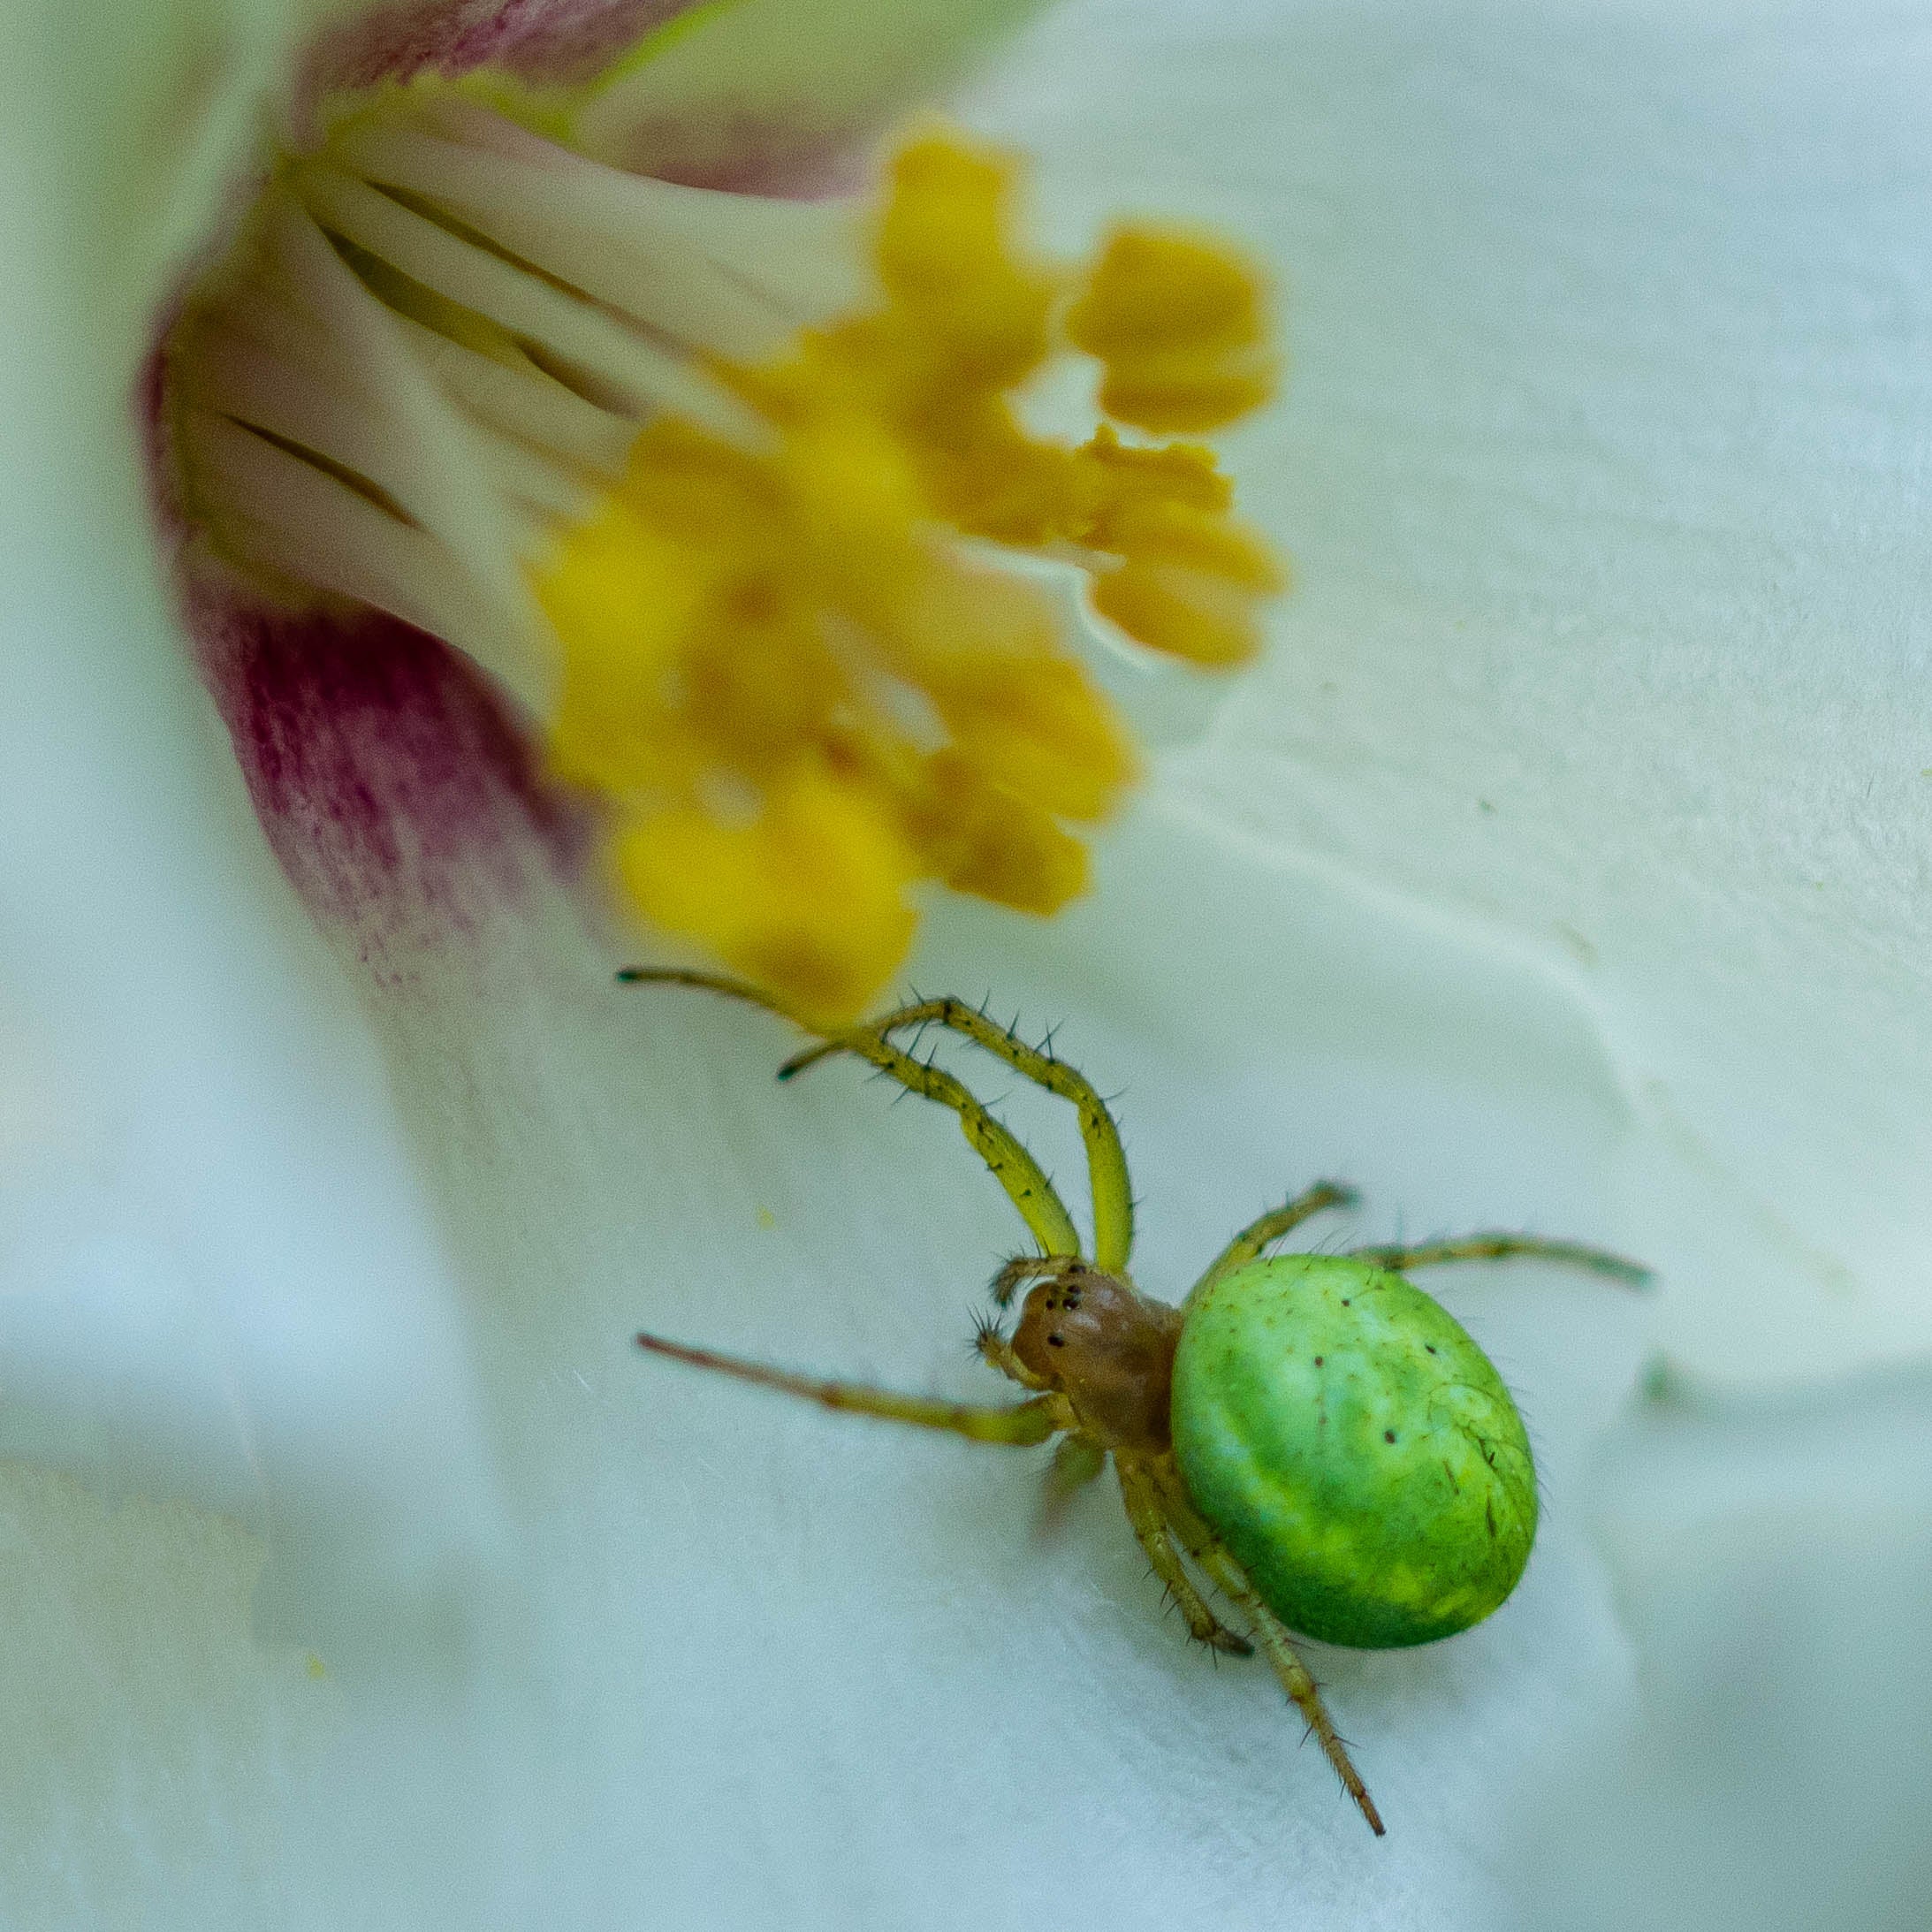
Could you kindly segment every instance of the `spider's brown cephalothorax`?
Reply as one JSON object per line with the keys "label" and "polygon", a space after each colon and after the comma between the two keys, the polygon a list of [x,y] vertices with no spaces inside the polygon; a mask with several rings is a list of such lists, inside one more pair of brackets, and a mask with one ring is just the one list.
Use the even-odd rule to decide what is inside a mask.
{"label": "spider's brown cephalothorax", "polygon": [[1114,1276],[1076,1265],[1030,1289],[1011,1342],[1012,1354],[1048,1389],[1064,1396],[1084,1431],[1107,1450],[1158,1456],[1171,1448],[1170,1404],[1174,1359],[1182,1324],[1181,1310],[1145,1297]]}
{"label": "spider's brown cephalothorax", "polygon": [[[1266,1250],[1316,1213],[1353,1203],[1349,1189],[1324,1181],[1256,1220],[1229,1241],[1178,1307],[1141,1294],[1128,1274],[1134,1210],[1124,1154],[1112,1113],[1084,1076],[956,999],[920,1001],[850,1031],[819,1031],[755,986],[681,970],[629,969],[623,980],[703,986],[766,1008],[821,1038],[780,1069],[787,1078],[827,1055],[848,1052],[951,1111],[1038,1244],[1002,1267],[992,1287],[1000,1308],[1030,1282],[1013,1336],[985,1322],[975,1343],[981,1358],[1031,1393],[1017,1405],[951,1402],[801,1375],[639,1334],[646,1350],[841,1409],[1019,1447],[1061,1438],[1052,1481],[1061,1491],[1113,1464],[1130,1525],[1196,1639],[1239,1655],[1259,1646],[1373,1830],[1385,1829],[1289,1634],[1291,1628],[1343,1644],[1379,1649],[1429,1641],[1468,1627],[1491,1613],[1515,1588],[1534,1538],[1537,1494],[1528,1439],[1508,1388],[1468,1333],[1400,1273],[1421,1265],[1531,1255],[1639,1282],[1646,1271],[1601,1249],[1513,1234],[1267,1259]],[[932,1024],[960,1033],[1075,1107],[1088,1160],[1093,1234],[1091,1253],[1043,1168],[956,1077],[893,1044],[894,1033]],[[1252,1645],[1213,1608],[1210,1588],[1250,1627]]]}

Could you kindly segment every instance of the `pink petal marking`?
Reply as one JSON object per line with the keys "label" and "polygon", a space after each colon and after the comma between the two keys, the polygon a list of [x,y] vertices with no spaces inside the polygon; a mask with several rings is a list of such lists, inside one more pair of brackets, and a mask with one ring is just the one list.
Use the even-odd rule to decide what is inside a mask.
{"label": "pink petal marking", "polygon": [[[703,0],[397,0],[320,36],[305,58],[296,91],[299,124],[320,95],[429,73],[452,80],[490,64],[536,82],[575,82],[591,78],[649,33]],[[858,119],[814,120],[806,100],[783,104],[751,98],[740,106],[712,103],[695,120],[654,115],[632,131],[622,153],[609,157],[628,171],[690,186],[803,199],[852,192],[864,178],[863,146],[894,104],[888,100]]]}
{"label": "pink petal marking", "polygon": [[589,78],[651,29],[695,4],[696,0],[396,0],[322,36],[309,55],[303,79],[305,95],[341,87],[358,88],[426,73],[455,79],[488,63],[536,81],[571,82]]}
{"label": "pink petal marking", "polygon": [[[594,840],[588,809],[546,781],[534,742],[474,664],[436,637],[376,610],[280,609],[206,576],[193,559],[188,525],[171,484],[162,343],[179,305],[179,291],[158,307],[154,352],[139,372],[131,399],[148,460],[157,538],[178,574],[185,617],[272,851],[325,932],[353,948],[381,985],[412,981],[425,954],[452,935],[478,936],[493,913],[540,882],[578,877]],[[303,60],[294,100],[429,73],[453,79],[491,63],[536,82],[585,79],[697,0],[395,0],[321,36]],[[747,100],[740,108],[717,103],[696,120],[663,114],[634,130],[625,160],[635,171],[703,186],[804,197],[853,186],[859,148],[871,126],[815,125],[803,105]]]}
{"label": "pink petal marking", "polygon": [[190,619],[260,822],[279,863],[326,932],[349,944],[383,985],[411,978],[414,961],[453,935],[477,936],[492,911],[521,897],[541,873],[570,874],[588,845],[584,816],[543,778],[531,746],[480,673],[464,657],[427,634],[382,612],[276,610],[202,594]]}

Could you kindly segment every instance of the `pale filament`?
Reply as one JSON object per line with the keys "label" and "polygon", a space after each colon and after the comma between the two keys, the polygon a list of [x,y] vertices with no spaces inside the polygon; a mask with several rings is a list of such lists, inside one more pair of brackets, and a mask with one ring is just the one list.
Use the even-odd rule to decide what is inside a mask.
{"label": "pale filament", "polygon": [[849,204],[787,202],[654,182],[584,159],[468,101],[404,95],[341,121],[314,154],[285,159],[252,213],[237,249],[190,303],[169,345],[171,425],[189,518],[226,561],[277,582],[368,603],[457,643],[539,716],[553,703],[556,650],[523,573],[557,525],[582,515],[622,467],[641,425],[662,410],[752,447],[769,437],[767,428],[704,368],[700,356],[757,357],[861,298],[866,286],[861,217]]}

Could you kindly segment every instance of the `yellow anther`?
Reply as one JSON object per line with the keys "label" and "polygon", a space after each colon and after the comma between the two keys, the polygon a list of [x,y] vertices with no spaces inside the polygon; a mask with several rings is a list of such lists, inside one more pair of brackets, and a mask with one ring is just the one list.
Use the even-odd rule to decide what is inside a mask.
{"label": "yellow anther", "polygon": [[810,1017],[843,1018],[862,1004],[905,955],[916,923],[904,895],[917,871],[888,805],[864,785],[804,769],[773,787],[758,818],[746,825],[723,824],[692,804],[641,820],[620,837],[616,854],[620,874],[640,908],[662,928],[696,940],[715,956],[759,984],[781,988]]}
{"label": "yellow anther", "polygon": [[957,755],[983,779],[1050,813],[1077,822],[1096,822],[1110,813],[1134,775],[1135,757],[1117,719],[1076,666],[1061,658],[1003,660],[982,656],[935,683],[933,699],[953,732]]}
{"label": "yellow anther", "polygon": [[1097,579],[1093,594],[1095,608],[1129,635],[1156,649],[1206,666],[1229,667],[1248,661],[1262,642],[1256,604],[1284,588],[1283,572],[1259,538],[1229,520],[1168,503],[1133,506],[1115,521],[1116,547],[1124,559],[1119,568]]}
{"label": "yellow anther", "polygon": [[563,694],[551,740],[559,769],[608,796],[620,820],[619,876],[646,915],[819,1016],[840,1017],[864,1005],[902,959],[914,929],[907,893],[924,878],[1038,914],[1055,911],[1087,883],[1087,854],[1069,827],[1102,820],[1135,776],[1134,749],[1113,709],[1062,645],[1054,607],[1040,591],[961,548],[964,536],[1075,558],[1091,568],[1095,608],[1145,644],[1206,666],[1238,663],[1258,646],[1258,605],[1281,582],[1267,550],[1230,517],[1231,488],[1201,445],[1130,446],[1108,426],[1077,447],[1032,434],[1013,393],[1072,338],[1104,361],[1108,385],[1164,383],[1168,416],[1191,425],[1228,420],[1266,392],[1259,284],[1229,253],[1193,239],[1136,229],[1115,236],[1069,314],[1062,275],[1025,256],[1013,238],[1014,164],[931,135],[901,151],[874,236],[879,306],[801,337],[778,359],[714,370],[770,432],[754,446],[663,416],[641,435],[628,474],[592,518],[562,535],[536,588],[564,649]]}
{"label": "yellow anther", "polygon": [[538,582],[540,602],[558,635],[567,641],[557,710],[550,723],[550,750],[557,772],[570,781],[608,793],[621,793],[639,784],[662,757],[661,711],[666,681],[677,675],[684,644],[707,586],[689,553],[635,514],[626,502],[614,498],[602,505],[594,519],[573,533],[570,569],[553,572]]}
{"label": "yellow anther", "polygon": [[1215,238],[1150,226],[1127,226],[1115,231],[1066,321],[1069,340],[1105,365],[1100,407],[1121,422],[1156,433],[1196,433],[1224,426],[1271,399],[1278,377],[1262,281],[1256,269]]}
{"label": "yellow anther", "polygon": [[905,365],[944,379],[947,388],[1005,390],[1029,377],[1047,356],[1058,278],[1017,255],[1009,236],[1016,170],[1011,162],[936,134],[914,141],[901,150],[891,167],[891,193],[877,236],[876,265],[899,336]]}
{"label": "yellow anther", "polygon": [[1175,443],[1151,447],[1123,445],[1112,427],[1103,425],[1077,455],[1087,469],[1086,485],[1096,508],[1087,534],[1097,548],[1107,548],[1111,524],[1133,504],[1149,501],[1173,502],[1199,512],[1219,514],[1229,511],[1233,498],[1232,483],[1219,470],[1213,452],[1203,445]]}
{"label": "yellow anther", "polygon": [[1079,470],[1078,453],[1028,434],[1002,397],[958,404],[944,427],[929,422],[921,445],[927,483],[938,509],[961,529],[995,542],[1027,548],[1081,541],[1090,520],[1092,493]]}
{"label": "yellow anther", "polygon": [[1086,848],[1040,806],[990,783],[967,757],[944,751],[931,761],[919,821],[922,849],[936,874],[953,888],[1040,916],[1052,915],[1085,889],[1090,873]]}

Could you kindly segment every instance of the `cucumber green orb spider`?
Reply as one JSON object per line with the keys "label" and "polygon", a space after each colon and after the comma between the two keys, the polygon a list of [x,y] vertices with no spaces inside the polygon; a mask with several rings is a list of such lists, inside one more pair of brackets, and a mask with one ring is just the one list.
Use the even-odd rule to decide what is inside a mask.
{"label": "cucumber green orb spider", "polygon": [[[981,1358],[1030,1393],[1017,1404],[962,1403],[800,1375],[640,1333],[640,1348],[825,1404],[993,1443],[1031,1447],[1058,1437],[1054,1483],[1065,1491],[1113,1463],[1130,1526],[1195,1638],[1219,1651],[1248,1655],[1258,1644],[1373,1832],[1385,1828],[1289,1633],[1357,1648],[1390,1648],[1427,1642],[1472,1627],[1504,1601],[1525,1569],[1539,1504],[1530,1444],[1510,1390],[1468,1332],[1401,1272],[1426,1265],[1532,1256],[1640,1284],[1647,1271],[1601,1248],[1504,1232],[1337,1253],[1266,1256],[1274,1243],[1319,1212],[1352,1204],[1351,1190],[1325,1180],[1249,1224],[1214,1259],[1179,1307],[1144,1295],[1129,1274],[1134,1205],[1120,1134],[1107,1107],[1085,1076],[955,998],[924,1000],[848,1030],[822,1030],[751,985],[682,970],[634,968],[621,980],[701,987],[757,1005],[818,1036],[779,1070],[782,1080],[840,1053],[863,1058],[912,1092],[947,1107],[1029,1228],[1038,1248],[1005,1264],[991,1289],[1002,1312],[1026,1289],[1017,1323],[983,1322],[975,1343]],[[1076,1109],[1088,1160],[1094,1242],[1087,1254],[1067,1208],[1036,1160],[955,1076],[894,1045],[895,1033],[935,1025],[958,1032]],[[1210,1602],[1212,1588],[1252,1635],[1250,1642]]]}

